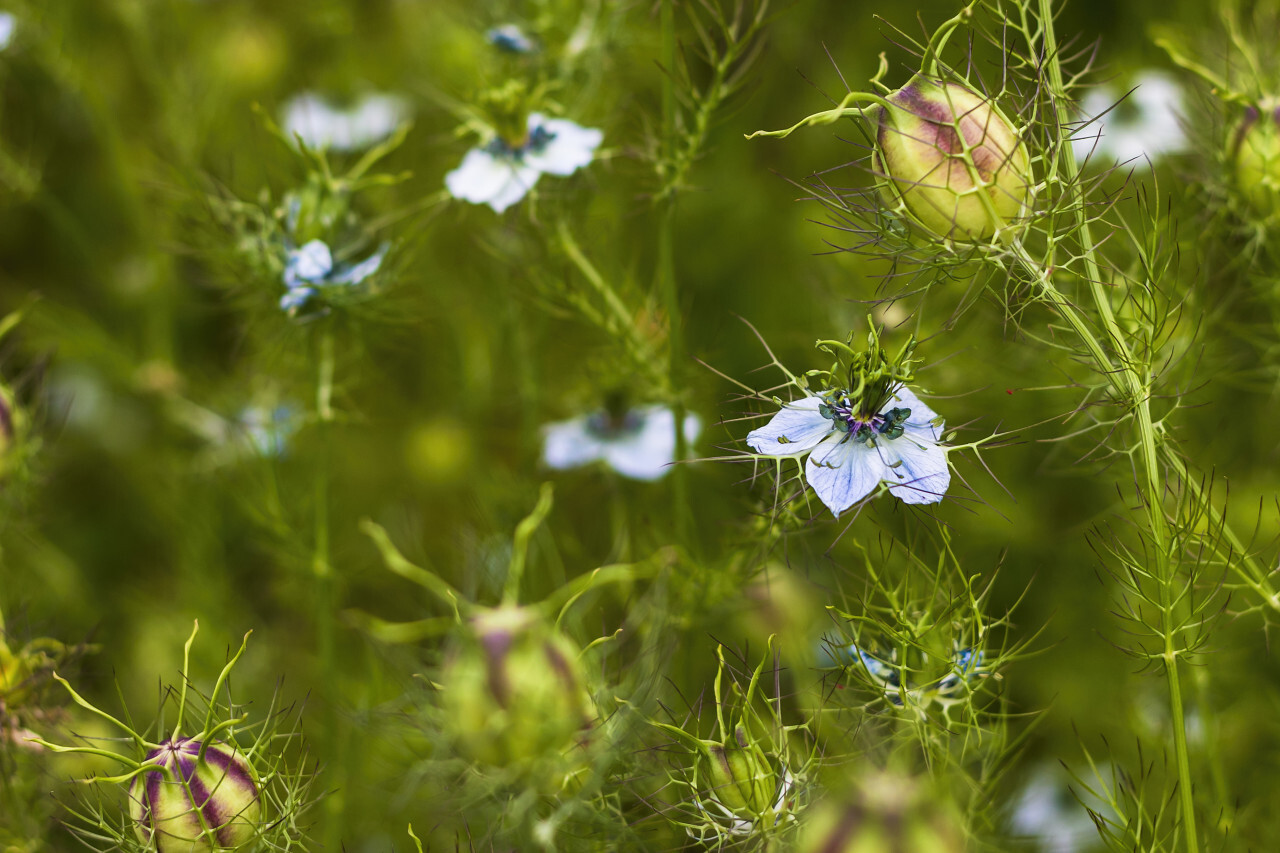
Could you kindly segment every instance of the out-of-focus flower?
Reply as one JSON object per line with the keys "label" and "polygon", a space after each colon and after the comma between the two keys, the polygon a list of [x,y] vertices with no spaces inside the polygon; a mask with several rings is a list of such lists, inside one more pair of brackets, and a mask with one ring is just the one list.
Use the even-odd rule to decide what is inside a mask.
{"label": "out-of-focus flower", "polygon": [[[632,409],[619,416],[605,411],[547,425],[544,429],[544,462],[550,468],[560,470],[578,467],[600,460],[624,477],[651,482],[663,477],[676,458],[675,416],[671,409],[660,404]],[[690,412],[685,417],[683,426],[686,442],[691,446],[700,432],[700,419]]]}
{"label": "out-of-focus flower", "polygon": [[855,402],[848,391],[831,390],[786,404],[766,425],[747,434],[747,444],[758,453],[776,457],[797,457],[809,454],[805,469],[806,479],[821,501],[837,515],[872,492],[882,482],[889,482],[889,491],[908,504],[926,504],[940,501],[951,482],[946,451],[941,444],[942,419],[905,386],[899,386],[882,399],[871,399],[862,404]]}
{"label": "out-of-focus flower", "polygon": [[[1060,767],[1046,764],[1038,768],[1026,782],[1016,800],[1010,820],[1010,828],[1016,836],[1034,838],[1045,853],[1071,853],[1091,849],[1097,838],[1096,826],[1083,806],[1074,798]],[[1104,803],[1099,802],[1090,804],[1101,810],[1105,809]]]}
{"label": "out-of-focus flower", "polygon": [[270,458],[283,456],[287,450],[289,440],[296,431],[298,414],[296,408],[290,404],[280,404],[270,408],[259,406],[251,406],[241,411],[235,425],[242,440],[257,455]]}
{"label": "out-of-focus flower", "polygon": [[296,315],[323,286],[351,286],[360,284],[379,270],[388,247],[384,244],[373,255],[355,264],[335,264],[329,246],[318,238],[288,252],[283,279],[287,290],[280,300],[280,307],[292,316]]}
{"label": "out-of-focus flower", "polygon": [[1021,217],[1031,181],[1027,149],[994,102],[957,83],[936,81],[920,76],[885,98],[894,107],[881,109],[874,158],[875,167],[884,176],[886,189],[926,231],[941,237],[966,240],[984,240],[993,236],[1000,225],[1014,223]]}
{"label": "out-of-focus flower", "polygon": [[527,118],[525,139],[513,142],[497,136],[485,145],[469,151],[460,166],[446,175],[446,187],[455,198],[478,204],[487,204],[499,214],[522,199],[533,187],[543,173],[566,176],[589,164],[603,138],[602,130],[582,127],[566,119],[550,119],[539,113],[531,113]]}
{"label": "out-of-focus flower", "polygon": [[0,11],[0,51],[6,49],[11,42],[17,23],[17,19],[12,13]]}
{"label": "out-of-focus flower", "polygon": [[528,54],[536,52],[538,45],[515,24],[505,24],[486,31],[485,37],[487,41],[496,48],[505,52],[517,54]]}
{"label": "out-of-focus flower", "polygon": [[1183,103],[1183,91],[1172,77],[1158,71],[1148,70],[1137,74],[1131,91],[1127,94],[1108,85],[1090,90],[1080,104],[1081,114],[1090,122],[1073,136],[1072,142],[1077,158],[1082,160],[1088,156],[1138,165],[1184,149],[1186,137],[1179,118]]}
{"label": "out-of-focus flower", "polygon": [[144,764],[158,769],[145,771],[134,778],[129,789],[130,813],[140,840],[159,853],[198,853],[235,849],[249,842],[257,834],[261,809],[258,790],[249,763],[237,749],[221,742],[204,743],[192,738],[173,738],[147,754]]}
{"label": "out-of-focus flower", "polygon": [[408,116],[406,101],[396,96],[381,94],[367,94],[348,108],[336,108],[318,94],[307,92],[294,97],[284,108],[282,121],[284,130],[291,138],[295,136],[310,148],[340,151],[354,151],[366,148],[389,137]]}

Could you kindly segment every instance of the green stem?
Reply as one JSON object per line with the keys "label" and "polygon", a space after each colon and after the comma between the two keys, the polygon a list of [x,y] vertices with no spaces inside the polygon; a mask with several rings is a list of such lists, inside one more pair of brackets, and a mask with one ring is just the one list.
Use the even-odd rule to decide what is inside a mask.
{"label": "green stem", "polygon": [[[1167,679],[1179,783],[1180,808],[1188,853],[1198,853],[1199,843],[1178,662],[1174,613],[1174,568],[1170,556],[1170,534],[1163,506],[1166,487],[1158,459],[1158,435],[1151,416],[1149,378],[1140,374],[1119,327],[1096,258],[1096,249],[1083,199],[1071,199],[1068,208],[1074,212],[1075,228],[1085,266],[1085,279],[1109,342],[1118,359],[1109,359],[1091,335],[1081,337],[1119,397],[1133,407],[1142,475],[1146,494],[1145,507],[1153,544],[1155,564],[1153,574],[1159,591],[1164,668]],[[1058,125],[1065,128],[1069,122],[1067,95],[1061,70],[1051,0],[1039,0],[1039,14],[1042,27],[1050,96],[1053,101]],[[1036,277],[1042,291],[1075,326],[1083,321],[1052,284],[1047,269],[1036,268]],[[1079,192],[1078,167],[1072,146],[1064,143],[1060,148],[1065,185]]]}
{"label": "green stem", "polygon": [[[311,566],[315,585],[314,616],[316,624],[318,669],[322,694],[320,734],[322,755],[334,749],[339,739],[335,736],[337,691],[334,672],[336,605],[330,550],[330,526],[329,511],[331,426],[333,419],[332,400],[335,366],[334,331],[327,323],[320,332],[315,406],[320,438],[320,458],[315,470],[314,495],[314,542]],[[325,849],[340,849],[343,806],[343,791],[337,789],[325,799]],[[329,755],[337,767],[336,755]]]}
{"label": "green stem", "polygon": [[[674,528],[679,541],[688,542],[690,529],[687,466],[678,463],[686,458],[688,449],[684,431],[685,409],[682,397],[684,357],[682,312],[676,278],[674,239],[676,219],[676,195],[670,194],[659,200],[657,244],[658,253],[657,272],[659,293],[667,316],[669,341],[668,352],[668,372],[672,394],[672,410],[674,418],[676,464],[672,473]],[[674,79],[670,72],[663,77],[663,128],[664,162],[671,163],[676,152],[677,120],[678,106]],[[676,44],[674,14],[674,0],[663,0],[661,14],[663,64],[670,71],[676,67]]]}

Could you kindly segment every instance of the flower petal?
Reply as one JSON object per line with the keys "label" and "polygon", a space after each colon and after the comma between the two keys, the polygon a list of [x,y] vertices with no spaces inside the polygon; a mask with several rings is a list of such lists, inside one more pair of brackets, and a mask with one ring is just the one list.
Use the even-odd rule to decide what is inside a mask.
{"label": "flower petal", "polygon": [[604,445],[588,428],[590,416],[583,417],[552,423],[543,427],[544,440],[543,461],[546,466],[554,470],[564,470],[581,466],[602,458],[604,454]]}
{"label": "flower petal", "polygon": [[291,287],[281,298],[279,302],[279,306],[282,310],[293,313],[302,307],[316,292],[314,288],[309,286],[302,286],[298,287]]}
{"label": "flower petal", "polygon": [[331,252],[326,243],[317,239],[309,242],[298,249],[289,252],[284,275],[284,283],[291,289],[306,283],[314,283],[322,281],[332,270],[333,264]]}
{"label": "flower petal", "polygon": [[888,472],[876,449],[849,438],[846,434],[837,432],[828,436],[813,450],[806,463],[806,479],[819,498],[834,514],[838,515],[875,489]]}
{"label": "flower petal", "polygon": [[482,149],[476,148],[468,152],[460,166],[446,175],[446,187],[455,198],[478,204],[488,204],[499,213],[520,200],[536,182],[539,175],[538,170],[525,165],[517,167],[510,159],[496,156]]}
{"label": "flower petal", "polygon": [[[650,406],[633,412],[641,417],[641,424],[637,430],[604,442],[604,458],[616,472],[632,479],[651,481],[664,477],[675,458],[675,424],[673,412],[664,406]],[[684,420],[684,434],[687,444],[693,444],[700,431],[700,419],[690,412]]]}
{"label": "flower petal", "polygon": [[529,115],[528,127],[531,133],[539,126],[553,137],[539,149],[528,151],[524,156],[524,162],[542,172],[563,176],[571,174],[579,168],[585,167],[592,161],[595,149],[602,143],[603,133],[598,129],[581,127],[574,122],[562,119],[546,119],[538,113]]}
{"label": "flower petal", "polygon": [[329,283],[356,285],[377,272],[390,245],[383,243],[375,253],[365,260],[353,265],[343,265],[337,268],[329,279]]}
{"label": "flower petal", "polygon": [[911,504],[926,504],[941,501],[950,483],[950,473],[945,449],[937,444],[932,426],[922,430],[908,422],[904,434],[897,439],[879,442],[879,447],[888,466],[884,479],[890,482],[890,492],[905,502]]}
{"label": "flower petal", "polygon": [[758,453],[773,456],[798,456],[816,447],[833,429],[833,421],[822,416],[817,409],[823,400],[815,396],[809,396],[785,405],[766,425],[751,431],[746,438],[747,444]]}

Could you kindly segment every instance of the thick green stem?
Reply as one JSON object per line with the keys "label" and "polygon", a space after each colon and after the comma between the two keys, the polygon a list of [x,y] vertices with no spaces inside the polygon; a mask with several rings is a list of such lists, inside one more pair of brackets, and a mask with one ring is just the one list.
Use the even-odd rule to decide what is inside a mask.
{"label": "thick green stem", "polygon": [[[1167,679],[1179,785],[1182,824],[1189,853],[1198,853],[1199,843],[1178,662],[1177,628],[1174,622],[1175,581],[1168,524],[1163,507],[1166,488],[1158,457],[1160,441],[1151,415],[1149,377],[1140,373],[1119,327],[1096,256],[1096,249],[1082,197],[1068,200],[1068,209],[1074,211],[1074,231],[1085,266],[1085,278],[1108,342],[1116,357],[1110,359],[1091,335],[1081,337],[1121,400],[1133,407],[1147,517],[1155,563],[1152,574],[1159,590],[1160,630],[1164,643],[1162,658]],[[1068,126],[1070,121],[1067,94],[1061,70],[1051,0],[1039,0],[1039,13],[1043,34],[1049,88],[1059,128]],[[1051,299],[1075,327],[1082,320],[1052,284],[1047,269],[1037,268],[1034,272],[1043,294]],[[1071,144],[1059,145],[1064,185],[1079,193],[1078,168]]]}

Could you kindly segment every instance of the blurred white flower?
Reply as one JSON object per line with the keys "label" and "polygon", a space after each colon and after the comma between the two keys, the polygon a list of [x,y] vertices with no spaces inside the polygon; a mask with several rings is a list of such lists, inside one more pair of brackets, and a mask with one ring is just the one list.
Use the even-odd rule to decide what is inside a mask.
{"label": "blurred white flower", "polygon": [[590,163],[603,138],[602,130],[582,127],[565,119],[549,119],[538,112],[528,116],[526,141],[516,148],[499,138],[468,152],[460,166],[446,175],[446,187],[455,198],[478,204],[488,204],[499,214],[523,198],[543,173],[566,176]]}
{"label": "blurred white flower", "polygon": [[284,132],[292,138],[296,136],[310,148],[352,151],[366,148],[390,136],[407,117],[408,111],[404,100],[395,96],[380,94],[368,94],[347,109],[337,108],[315,93],[306,92],[295,96],[285,107],[282,120]]}
{"label": "blurred white flower", "polygon": [[16,18],[12,13],[0,11],[0,51],[5,49],[10,45],[17,22]]}
{"label": "blurred white flower", "polygon": [[357,285],[378,271],[388,248],[386,243],[367,259],[355,264],[335,264],[329,246],[321,240],[312,240],[299,248],[289,251],[283,277],[287,290],[280,300],[280,307],[292,315],[298,312],[316,293],[319,286],[332,285]]}
{"label": "blurred white flower", "polygon": [[949,486],[950,476],[945,449],[940,445],[941,419],[909,389],[900,386],[875,413],[852,411],[846,392],[830,391],[786,404],[766,425],[747,434],[747,444],[758,453],[778,457],[798,457],[809,453],[805,469],[807,482],[826,506],[837,515],[875,490],[882,481],[890,483],[889,491],[908,504],[926,504],[940,501]]}
{"label": "blurred white flower", "polygon": [[1131,93],[1107,85],[1090,90],[1079,106],[1085,121],[1095,119],[1076,133],[1071,140],[1077,157],[1082,161],[1087,156],[1103,160],[1106,166],[1112,160],[1141,166],[1149,159],[1153,161],[1163,155],[1184,149],[1186,138],[1179,118],[1183,105],[1183,92],[1175,80],[1163,72],[1147,70],[1135,76]]}
{"label": "blurred white flower", "polygon": [[258,405],[249,406],[241,411],[233,427],[236,437],[249,450],[260,457],[277,458],[286,454],[289,440],[298,429],[298,411],[292,403],[282,403],[270,408]]}
{"label": "blurred white flower", "polygon": [[[620,418],[603,411],[548,425],[543,428],[545,442],[543,458],[548,467],[557,470],[579,467],[600,460],[625,477],[647,481],[657,480],[665,475],[670,464],[675,461],[675,421],[673,412],[665,406],[651,405],[630,410]],[[692,446],[700,431],[700,422],[697,416],[691,413],[686,415],[683,426],[686,442]]]}
{"label": "blurred white flower", "polygon": [[[1040,766],[1032,775],[1019,794],[1010,819],[1010,828],[1015,835],[1034,838],[1045,853],[1072,853],[1092,849],[1097,839],[1097,829],[1083,806],[1075,800],[1068,788],[1061,769],[1048,763]],[[1110,810],[1099,800],[1090,805],[1105,814]]]}

